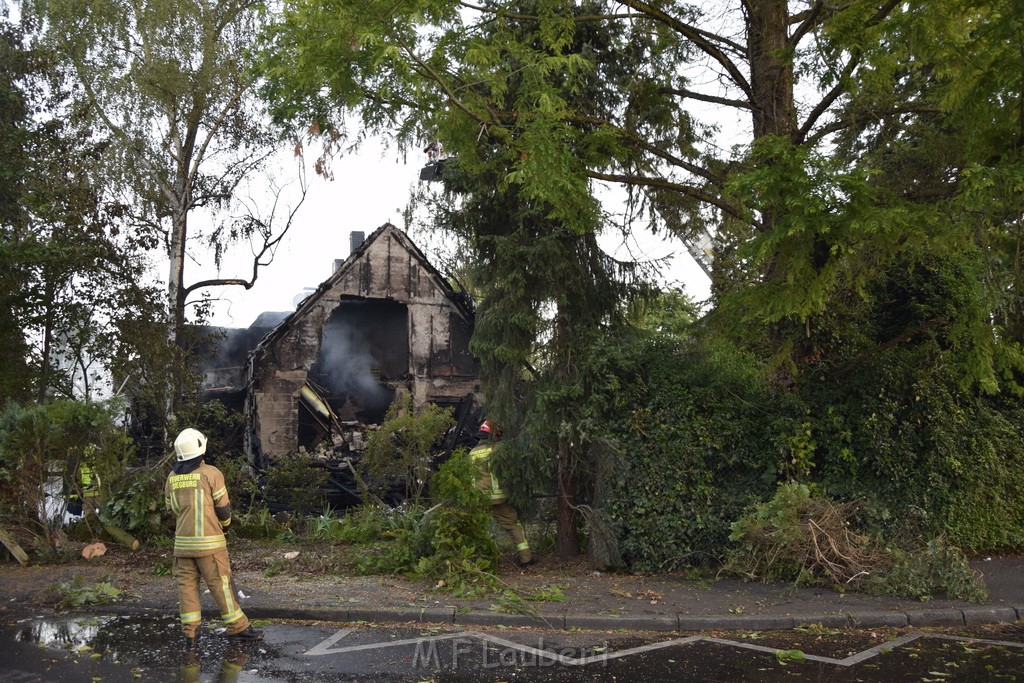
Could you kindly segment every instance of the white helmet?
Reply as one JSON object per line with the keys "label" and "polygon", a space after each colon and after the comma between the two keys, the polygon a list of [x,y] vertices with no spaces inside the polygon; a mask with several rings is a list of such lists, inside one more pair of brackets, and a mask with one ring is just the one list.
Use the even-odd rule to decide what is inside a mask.
{"label": "white helmet", "polygon": [[190,460],[200,456],[206,452],[207,438],[200,432],[193,428],[185,428],[177,437],[174,443],[174,448],[176,456],[176,460],[179,462]]}

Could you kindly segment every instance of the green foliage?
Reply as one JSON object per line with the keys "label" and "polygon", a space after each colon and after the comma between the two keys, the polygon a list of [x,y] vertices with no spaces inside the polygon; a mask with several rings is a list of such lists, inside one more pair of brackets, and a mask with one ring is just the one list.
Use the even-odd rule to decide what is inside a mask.
{"label": "green foliage", "polygon": [[125,230],[118,198],[112,196],[96,172],[96,158],[108,142],[94,131],[80,129],[87,108],[75,107],[73,92],[61,67],[59,49],[46,45],[40,25],[24,12],[13,21],[0,9],[0,61],[6,65],[0,84],[0,220],[0,403],[32,397],[40,403],[48,396],[90,398],[105,387],[104,371],[132,342],[118,330],[120,320],[150,317],[153,308],[136,233]]}
{"label": "green foliage", "polygon": [[873,577],[866,588],[871,592],[926,600],[937,594],[943,594],[948,598],[982,603],[989,595],[980,573],[971,568],[967,559],[959,548],[950,545],[941,537],[929,541],[924,547],[909,551],[890,549],[891,565],[882,575]]}
{"label": "green foliage", "polygon": [[684,339],[693,333],[695,321],[699,318],[699,306],[684,291],[664,290],[649,299],[638,300],[632,312],[633,323],[639,328],[661,336],[667,336]]}
{"label": "green foliage", "polygon": [[92,584],[87,584],[84,578],[80,576],[74,576],[71,582],[63,582],[50,587],[59,597],[57,609],[77,608],[94,604],[104,604],[119,601],[124,592],[105,581]]}
{"label": "green foliage", "polygon": [[102,511],[102,516],[111,523],[144,541],[161,533],[174,532],[170,516],[165,517],[163,488],[167,473],[152,467],[144,467],[126,471],[124,476],[111,482],[108,495]]}
{"label": "green foliage", "polygon": [[[118,201],[117,212],[131,223],[132,231],[150,250],[164,246],[169,267],[165,307],[173,346],[180,346],[190,294],[215,284],[252,286],[246,278],[214,277],[189,284],[183,281],[186,245],[209,244],[213,265],[220,271],[225,251],[238,242],[253,248],[250,274],[267,263],[280,236],[281,215],[270,208],[281,198],[279,193],[267,199],[266,211],[254,211],[247,199],[237,196],[240,186],[265,168],[276,142],[253,92],[250,47],[266,8],[246,0],[220,0],[212,4],[173,0],[157,3],[127,3],[116,0],[98,0],[86,4],[67,0],[26,0],[20,4],[21,13],[47,27],[41,38],[59,56],[63,82],[74,84],[73,110],[83,113],[77,127],[83,137],[98,131],[107,137],[93,159],[93,170]],[[152,125],[162,128],[163,134],[152,135]]]}
{"label": "green foliage", "polygon": [[329,473],[322,467],[317,467],[315,462],[308,456],[300,454],[288,454],[274,460],[266,472],[266,483],[267,497],[281,504],[300,518],[315,510],[324,508],[325,503],[326,489]]}
{"label": "green foliage", "polygon": [[464,450],[458,450],[432,478],[431,488],[436,506],[427,511],[415,506],[400,510],[368,505],[351,510],[340,521],[323,514],[312,527],[319,538],[333,542],[358,544],[365,547],[357,561],[357,568],[364,573],[402,573],[413,577],[429,579],[440,589],[462,595],[478,594],[494,589],[497,584],[493,573],[498,565],[498,549],[488,530],[490,515],[489,502],[475,486],[477,470]]}
{"label": "green foliage", "polygon": [[237,514],[233,513],[232,532],[244,538],[263,539],[273,538],[282,532],[282,526],[275,520],[266,507],[251,507],[246,511]]}
{"label": "green foliage", "polygon": [[[965,381],[978,353],[999,355],[996,346],[973,343],[962,329],[980,324],[986,310],[976,255],[965,254],[953,257],[921,256],[901,262],[870,287],[873,303],[812,342],[832,360],[816,362],[798,388],[808,408],[815,446],[813,478],[839,499],[866,499],[891,534],[924,538],[945,537],[950,543],[972,551],[1018,548],[1024,541],[1024,507],[1021,496],[1024,485],[1024,445],[1019,398],[987,395],[972,387],[985,384],[980,375],[975,382]],[[897,524],[920,517],[920,528],[902,531]]]}
{"label": "green foliage", "polygon": [[360,463],[367,475],[367,480],[374,483],[381,498],[396,482],[404,485],[406,498],[417,506],[428,486],[432,471],[431,464],[434,447],[454,424],[451,408],[442,408],[428,403],[415,412],[412,406],[412,396],[407,392],[401,392],[389,409],[385,419],[378,430],[371,434]]}
{"label": "green foliage", "polygon": [[[617,12],[613,3],[545,0],[458,8],[455,3],[414,0],[397,8],[383,0],[303,0],[290,4],[264,45],[267,96],[282,121],[314,121],[334,145],[352,113],[366,129],[391,132],[409,149],[429,135],[452,154],[432,215],[467,255],[471,284],[481,295],[473,348],[482,360],[490,412],[509,434],[494,467],[516,503],[525,510],[536,494],[566,493],[569,481],[555,486],[559,466],[573,474],[573,510],[586,510],[594,541],[610,535],[626,563],[641,569],[667,569],[721,553],[730,525],[750,503],[769,500],[779,480],[814,484],[837,501],[857,500],[887,536],[908,541],[941,537],[970,551],[1024,546],[1024,437],[1020,398],[1024,368],[1024,290],[1020,108],[1024,86],[1024,59],[1018,45],[1024,20],[1013,2],[851,3],[797,17],[724,6],[748,44],[721,52],[726,37],[694,41],[669,28],[676,20],[697,31],[717,31],[722,14],[686,1]],[[638,339],[622,333],[623,304],[638,296],[637,271],[605,260],[592,239],[599,227],[595,178],[630,188],[626,231],[644,224],[682,234],[707,226],[715,233],[714,311],[690,329],[671,300],[640,326],[675,338]],[[716,145],[717,111],[703,122],[677,79],[681,69],[713,58],[731,100],[753,112],[752,136]]]}
{"label": "green foliage", "polygon": [[805,660],[806,656],[802,650],[776,650],[775,655],[778,662],[784,666],[793,662],[801,662]]}
{"label": "green foliage", "polygon": [[131,442],[115,422],[121,407],[116,403],[100,403],[60,400],[42,404],[21,406],[11,403],[0,413],[0,521],[47,540],[50,528],[61,523],[63,506],[51,517],[46,514],[48,489],[59,490],[63,481],[66,493],[80,493],[79,462],[87,461],[101,480],[101,493],[117,488],[123,480],[132,456]]}
{"label": "green foliage", "polygon": [[363,505],[346,512],[345,516],[335,525],[329,527],[329,538],[338,542],[355,543],[369,543],[383,538],[385,532],[388,527],[389,514],[383,507],[372,505]]}
{"label": "green foliage", "polygon": [[491,518],[489,499],[474,486],[479,472],[465,451],[460,449],[443,465],[435,476],[431,488],[434,500],[439,507],[429,519],[430,523],[432,553],[417,563],[417,573],[436,581],[450,591],[465,595],[494,588],[494,573],[498,568],[499,558],[496,543],[488,531],[488,524]]}
{"label": "green foliage", "polygon": [[773,393],[767,379],[750,356],[728,344],[694,346],[684,351],[672,343],[653,340],[632,347],[633,360],[619,376],[621,397],[617,415],[609,424],[619,454],[612,465],[605,513],[617,532],[619,548],[628,565],[641,571],[664,571],[721,558],[731,523],[751,503],[770,492],[779,473],[790,460],[789,437],[799,425],[791,416],[798,411],[791,396]]}

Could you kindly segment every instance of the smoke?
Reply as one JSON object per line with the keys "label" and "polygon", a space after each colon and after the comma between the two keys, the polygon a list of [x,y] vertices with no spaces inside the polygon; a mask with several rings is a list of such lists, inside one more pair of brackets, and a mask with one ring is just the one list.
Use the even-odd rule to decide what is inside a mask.
{"label": "smoke", "polygon": [[346,398],[354,404],[357,411],[361,408],[370,413],[380,413],[381,418],[393,399],[394,391],[382,385],[373,374],[372,369],[379,366],[372,354],[370,344],[358,326],[338,315],[334,315],[323,329],[320,355],[312,370],[315,380],[326,388],[329,394],[340,403],[344,403]]}

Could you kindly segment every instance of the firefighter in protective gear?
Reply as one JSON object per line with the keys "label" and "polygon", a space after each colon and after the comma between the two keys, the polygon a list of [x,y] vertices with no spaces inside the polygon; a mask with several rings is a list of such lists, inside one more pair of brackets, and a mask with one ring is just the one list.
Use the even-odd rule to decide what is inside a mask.
{"label": "firefighter in protective gear", "polygon": [[492,515],[502,529],[506,531],[515,542],[519,566],[524,568],[535,563],[522,526],[518,518],[518,511],[510,504],[501,488],[497,478],[490,470],[490,458],[498,447],[494,442],[501,434],[489,419],[480,426],[476,436],[481,442],[469,452],[470,458],[480,471],[476,484],[477,488],[487,495],[490,499]]}
{"label": "firefighter in protective gear", "polygon": [[100,476],[93,470],[91,464],[95,459],[98,448],[95,444],[88,444],[77,462],[77,485],[70,488],[71,492],[68,498],[67,511],[75,516],[83,515],[87,517],[98,517],[103,505]]}
{"label": "firefighter in protective gear", "polygon": [[250,640],[261,640],[264,632],[253,629],[237,602],[233,589],[226,540],[224,532],[231,523],[230,503],[223,475],[220,470],[203,462],[208,439],[198,430],[187,428],[180,433],[174,442],[175,462],[164,488],[166,506],[177,516],[174,549],[174,574],[179,590],[180,615],[183,631],[190,644],[194,644],[201,620],[200,577],[204,580],[218,606],[229,637]]}

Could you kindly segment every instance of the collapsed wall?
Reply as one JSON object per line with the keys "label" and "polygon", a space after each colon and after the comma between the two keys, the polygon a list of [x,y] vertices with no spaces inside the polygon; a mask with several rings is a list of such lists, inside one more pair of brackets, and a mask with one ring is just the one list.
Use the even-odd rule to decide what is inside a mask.
{"label": "collapsed wall", "polygon": [[416,408],[428,402],[453,406],[478,388],[478,363],[468,349],[473,325],[473,306],[467,295],[455,292],[404,233],[388,223],[377,230],[256,347],[248,359],[246,409],[250,426],[246,445],[252,461],[258,465],[303,448],[309,451],[344,423],[380,423],[397,390],[409,390]]}

